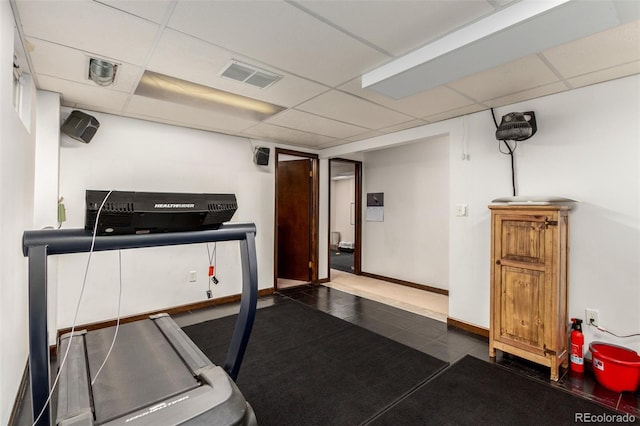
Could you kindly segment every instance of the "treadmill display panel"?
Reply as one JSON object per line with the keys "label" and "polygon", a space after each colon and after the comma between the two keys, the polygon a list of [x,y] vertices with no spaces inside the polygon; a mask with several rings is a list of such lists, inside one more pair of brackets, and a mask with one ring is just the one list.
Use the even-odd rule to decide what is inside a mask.
{"label": "treadmill display panel", "polygon": [[209,229],[217,229],[221,224],[230,220],[238,208],[235,194],[204,194],[115,191],[86,190],[86,201],[85,230],[94,230],[98,210],[107,196],[107,199],[100,213],[96,235],[139,234],[167,232],[194,231]]}

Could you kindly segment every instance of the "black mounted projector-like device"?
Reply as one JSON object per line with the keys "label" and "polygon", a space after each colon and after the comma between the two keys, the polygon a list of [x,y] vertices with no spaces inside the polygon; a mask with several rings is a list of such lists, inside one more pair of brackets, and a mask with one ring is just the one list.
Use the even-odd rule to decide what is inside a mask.
{"label": "black mounted projector-like device", "polygon": [[166,193],[117,191],[86,190],[86,206],[85,229],[93,231],[98,211],[108,193],[109,195],[100,213],[96,235],[139,234],[169,232],[194,231],[208,229],[217,229],[221,224],[230,220],[237,209],[237,202],[234,194],[214,194]]}
{"label": "black mounted projector-like device", "polygon": [[497,140],[502,140],[523,141],[533,136],[537,130],[535,115],[533,111],[526,112],[515,112],[509,113],[503,116],[495,134]]}

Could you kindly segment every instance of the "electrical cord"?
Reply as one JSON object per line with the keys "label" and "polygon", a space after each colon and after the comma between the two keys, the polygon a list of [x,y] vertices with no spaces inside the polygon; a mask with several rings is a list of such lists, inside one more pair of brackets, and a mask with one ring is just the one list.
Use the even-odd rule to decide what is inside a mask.
{"label": "electrical cord", "polygon": [[91,382],[91,386],[95,383],[102,370],[110,356],[116,341],[120,325],[121,299],[122,301],[122,269],[121,254],[121,250],[118,250],[119,270],[119,291],[118,302],[117,317],[114,335],[110,346],[105,358],[96,373],[93,380]]}
{"label": "electrical cord", "polygon": [[215,275],[215,268],[217,264],[217,244],[218,243],[214,242],[213,251],[211,251],[208,244],[206,245],[208,254],[209,266],[210,270],[209,275],[208,289],[207,294],[208,298],[212,298],[211,287],[212,283],[214,284],[218,284],[218,280]]}
{"label": "electrical cord", "polygon": [[36,425],[42,416],[47,406],[50,404],[52,396],[58,383],[60,376],[67,359],[75,330],[77,318],[82,299],[86,286],[87,277],[92,254],[94,249],[95,241],[100,214],[108,198],[113,191],[112,190],[107,193],[98,210],[96,217],[90,249],[86,265],[84,276],[80,293],[74,316],[69,340],[66,351],[60,364],[59,368],[48,396],[40,412],[34,421],[32,426]]}
{"label": "electrical cord", "polygon": [[206,245],[208,254],[209,264],[210,266],[215,265],[215,261],[214,257],[216,256],[216,249],[217,247],[215,241],[213,251],[210,250],[209,245],[209,244]]}
{"label": "electrical cord", "polygon": [[604,328],[599,326],[596,323],[595,325],[592,318],[588,325],[597,328],[599,331],[607,333],[612,335],[618,338],[628,338],[633,337],[640,336],[640,333],[636,333],[627,335],[618,335]]}
{"label": "electrical cord", "polygon": [[[507,148],[508,152],[503,151],[499,144],[499,152],[505,155],[510,155],[511,159],[511,173],[512,193],[514,197],[517,195],[515,179],[515,168],[514,153],[517,148],[517,141],[514,141],[514,145],[513,149],[508,143],[507,140],[500,140]],[[497,130],[498,126],[499,127],[494,113],[494,109],[490,108],[494,124]]]}
{"label": "electrical cord", "polygon": [[506,140],[501,141],[506,145],[509,151],[510,158],[511,162],[511,166],[512,188],[512,192],[514,197],[517,195],[515,179],[515,170],[514,157],[515,147],[512,149],[509,145]]}
{"label": "electrical cord", "polygon": [[251,138],[245,138],[249,141],[250,149],[252,153],[252,158],[255,155],[257,147],[254,146]]}

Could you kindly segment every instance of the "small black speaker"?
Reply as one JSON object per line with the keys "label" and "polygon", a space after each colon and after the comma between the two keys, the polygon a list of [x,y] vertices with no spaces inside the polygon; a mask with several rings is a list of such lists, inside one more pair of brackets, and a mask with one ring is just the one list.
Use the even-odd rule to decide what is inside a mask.
{"label": "small black speaker", "polygon": [[267,166],[269,163],[270,147],[257,147],[254,153],[254,162],[258,165]]}
{"label": "small black speaker", "polygon": [[61,131],[72,138],[85,143],[89,143],[99,128],[100,124],[96,118],[92,116],[77,110],[73,110],[61,127]]}

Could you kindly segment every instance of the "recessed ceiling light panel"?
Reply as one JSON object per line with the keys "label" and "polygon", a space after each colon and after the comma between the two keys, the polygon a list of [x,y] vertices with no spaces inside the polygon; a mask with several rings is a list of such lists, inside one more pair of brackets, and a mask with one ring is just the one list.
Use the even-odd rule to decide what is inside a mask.
{"label": "recessed ceiling light panel", "polygon": [[394,99],[400,99],[513,61],[592,34],[612,28],[637,15],[631,8],[624,14],[618,12],[618,8],[634,2],[623,1],[541,0],[521,0],[465,27],[451,33],[431,43],[362,75],[362,88],[369,88]]}
{"label": "recessed ceiling light panel", "polygon": [[135,94],[141,96],[184,105],[196,108],[203,108],[220,113],[257,121],[261,121],[284,110],[284,107],[247,97],[165,75],[146,70],[143,75],[136,89]]}
{"label": "recessed ceiling light panel", "polygon": [[270,86],[282,78],[282,76],[263,70],[259,69],[256,67],[233,60],[225,66],[225,67],[218,75],[221,77],[230,79],[257,87],[263,89]]}

